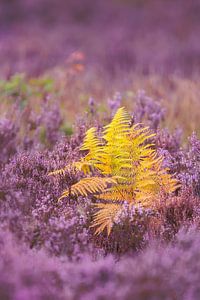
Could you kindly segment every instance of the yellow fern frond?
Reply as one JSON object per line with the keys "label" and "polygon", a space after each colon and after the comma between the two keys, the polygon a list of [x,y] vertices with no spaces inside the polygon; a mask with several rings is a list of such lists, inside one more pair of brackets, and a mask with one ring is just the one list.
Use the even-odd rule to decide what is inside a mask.
{"label": "yellow fern frond", "polygon": [[112,137],[113,135],[113,131],[117,131],[120,134],[126,131],[130,128],[130,116],[123,106],[122,107],[118,109],[110,124],[104,126],[103,138],[107,140],[109,140],[109,135],[110,133]]}
{"label": "yellow fern frond", "polygon": [[94,214],[94,218],[93,223],[91,226],[92,227],[97,227],[95,234],[99,234],[105,230],[106,228],[107,230],[107,235],[109,236],[111,232],[112,227],[114,223],[114,220],[121,210],[121,205],[115,204],[105,204],[101,203],[99,204],[95,204],[95,207],[99,210]]}
{"label": "yellow fern frond", "polygon": [[83,159],[78,162],[76,162],[72,165],[78,170],[84,172],[84,174],[88,174],[91,173],[91,172],[93,168],[93,164]]}
{"label": "yellow fern frond", "polygon": [[48,173],[48,176],[53,176],[56,175],[54,176],[58,175],[63,176],[66,172],[67,168],[66,167],[56,170],[53,171]]}
{"label": "yellow fern frond", "polygon": [[82,179],[77,183],[71,186],[70,190],[68,190],[64,191],[62,195],[59,199],[61,199],[70,195],[75,196],[87,196],[91,194],[95,194],[100,193],[107,188],[109,184],[111,185],[116,184],[116,180],[112,178],[94,177],[90,177],[88,178],[84,178]]}
{"label": "yellow fern frond", "polygon": [[[101,174],[102,177],[89,177],[81,179],[78,183],[72,185],[68,191],[64,191],[60,199],[70,195],[78,197],[80,195],[84,196],[93,195],[101,202],[96,205],[97,211],[94,217],[92,226],[96,228],[96,233],[100,233],[106,228],[109,236],[114,222],[117,215],[122,209],[122,205],[126,202],[131,206],[136,206],[151,207],[158,196],[160,192],[171,193],[175,191],[179,186],[176,180],[169,174],[167,169],[162,168],[162,157],[157,155],[156,150],[153,148],[152,139],[155,135],[150,131],[148,127],[143,127],[142,124],[136,124],[130,127],[131,118],[125,109],[122,106],[116,113],[110,124],[104,127],[101,138],[98,137],[96,128],[92,128],[87,131],[82,147],[80,149],[89,152],[81,160],[72,164],[75,169],[82,171],[89,176],[94,170]],[[63,173],[62,169],[51,173],[58,174]]]}
{"label": "yellow fern frond", "polygon": [[88,161],[91,159],[95,159],[96,156],[99,152],[101,148],[101,143],[97,136],[97,132],[96,128],[90,128],[86,133],[86,135],[84,139],[83,144],[80,149],[81,150],[88,151],[88,153],[85,157],[84,159],[87,161]]}
{"label": "yellow fern frond", "polygon": [[106,201],[118,202],[122,203],[126,201],[127,202],[132,202],[134,198],[132,191],[128,191],[124,189],[120,191],[118,187],[118,185],[115,190],[113,189],[106,191],[103,193],[97,196],[97,198]]}

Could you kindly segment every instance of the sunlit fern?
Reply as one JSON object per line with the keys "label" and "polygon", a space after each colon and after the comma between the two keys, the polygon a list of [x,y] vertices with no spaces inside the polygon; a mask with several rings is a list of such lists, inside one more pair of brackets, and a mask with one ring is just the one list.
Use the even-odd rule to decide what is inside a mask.
{"label": "sunlit fern", "polygon": [[[88,152],[85,157],[61,170],[52,172],[51,174],[61,173],[70,168],[85,172],[84,173],[87,177],[82,179],[77,183],[71,186],[69,190],[64,191],[60,199],[69,196],[85,196],[93,195],[99,203],[95,204],[97,211],[94,215],[92,227],[96,227],[96,233],[98,234],[107,229],[108,236],[110,234],[112,227],[124,204],[126,201],[131,206],[151,207],[156,198],[161,191],[168,193],[174,192],[177,188],[178,184],[176,180],[172,178],[167,169],[162,168],[162,157],[158,156],[152,144],[146,142],[155,135],[150,132],[148,127],[142,127],[140,123],[130,127],[131,118],[123,107],[117,111],[110,124],[104,127],[101,138],[98,137],[96,129],[92,128],[87,131],[82,147],[80,149]],[[92,176],[94,171],[98,171],[100,175],[96,177]]]}

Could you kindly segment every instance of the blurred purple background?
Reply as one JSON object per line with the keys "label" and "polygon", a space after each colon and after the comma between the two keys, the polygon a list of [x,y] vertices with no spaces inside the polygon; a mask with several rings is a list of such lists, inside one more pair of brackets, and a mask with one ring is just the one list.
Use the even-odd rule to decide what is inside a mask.
{"label": "blurred purple background", "polygon": [[146,74],[151,71],[155,71],[167,73],[177,71],[186,76],[199,72],[200,62],[200,0],[194,0],[150,0],[146,1],[140,0],[114,0],[110,1],[84,0],[1,0],[0,5],[0,54],[1,76],[8,76],[16,72],[26,72],[31,75],[37,75],[50,68],[64,63],[71,53],[75,51],[82,51],[86,58],[87,66],[97,70],[102,69],[112,75],[116,75],[121,71],[140,71]]}

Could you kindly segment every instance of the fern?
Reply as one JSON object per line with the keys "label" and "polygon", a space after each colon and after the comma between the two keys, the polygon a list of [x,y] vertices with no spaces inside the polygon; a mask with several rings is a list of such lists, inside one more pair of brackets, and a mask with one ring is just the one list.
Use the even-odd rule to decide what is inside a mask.
{"label": "fern", "polygon": [[[96,227],[96,233],[98,234],[107,229],[108,236],[110,233],[115,220],[122,208],[125,201],[130,206],[136,206],[151,207],[156,198],[161,191],[168,193],[174,192],[178,186],[177,181],[171,177],[171,175],[167,173],[167,169],[162,169],[162,157],[159,157],[151,144],[147,141],[155,135],[150,132],[148,127],[141,127],[141,123],[130,127],[131,117],[122,106],[116,113],[111,123],[104,127],[101,139],[97,136],[96,128],[92,128],[87,131],[81,150],[88,151],[87,155],[78,162],[73,163],[73,168],[83,171],[88,177],[82,179],[77,183],[71,186],[70,191],[64,191],[60,199],[70,195],[78,197],[79,195],[83,196],[94,195],[100,203],[96,204],[97,211],[94,215],[92,227]],[[90,177],[94,170],[101,175],[98,177]],[[58,171],[59,175],[63,171]]]}
{"label": "fern", "polygon": [[78,196],[80,195],[87,196],[90,194],[94,194],[98,193],[107,188],[108,184],[116,184],[117,182],[113,179],[111,178],[92,177],[88,178],[84,178],[82,179],[77,183],[71,186],[70,190],[64,191],[62,195],[59,199],[61,199],[70,195],[73,196]]}

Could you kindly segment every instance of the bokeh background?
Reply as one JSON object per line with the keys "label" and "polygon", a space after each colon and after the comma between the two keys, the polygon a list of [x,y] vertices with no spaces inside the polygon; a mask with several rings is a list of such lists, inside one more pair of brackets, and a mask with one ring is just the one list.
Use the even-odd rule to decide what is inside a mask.
{"label": "bokeh background", "polygon": [[[200,76],[200,0],[0,0],[0,300],[114,300],[199,300],[200,256]],[[127,209],[126,200],[109,237],[106,233],[96,236],[90,226],[94,210],[92,195],[58,201],[64,190],[85,176],[82,172],[66,172],[61,176],[48,176],[49,172],[63,168],[82,158],[83,153],[79,151],[88,128],[95,127],[100,131],[104,125],[108,124],[118,108],[122,106],[126,108],[135,123],[142,123],[156,134],[152,142],[158,154],[163,156],[162,164],[181,184],[174,194],[159,193],[149,209]]]}
{"label": "bokeh background", "polygon": [[84,53],[88,68],[90,67],[107,72],[113,76],[123,71],[135,71],[147,74],[153,71],[164,73],[180,72],[185,76],[190,76],[199,71],[200,63],[200,1],[196,0],[120,0],[56,0],[0,0],[0,54],[1,76],[8,76],[15,72],[26,72],[32,75],[37,75],[50,68],[65,63],[70,54],[75,51],[80,51]]}

